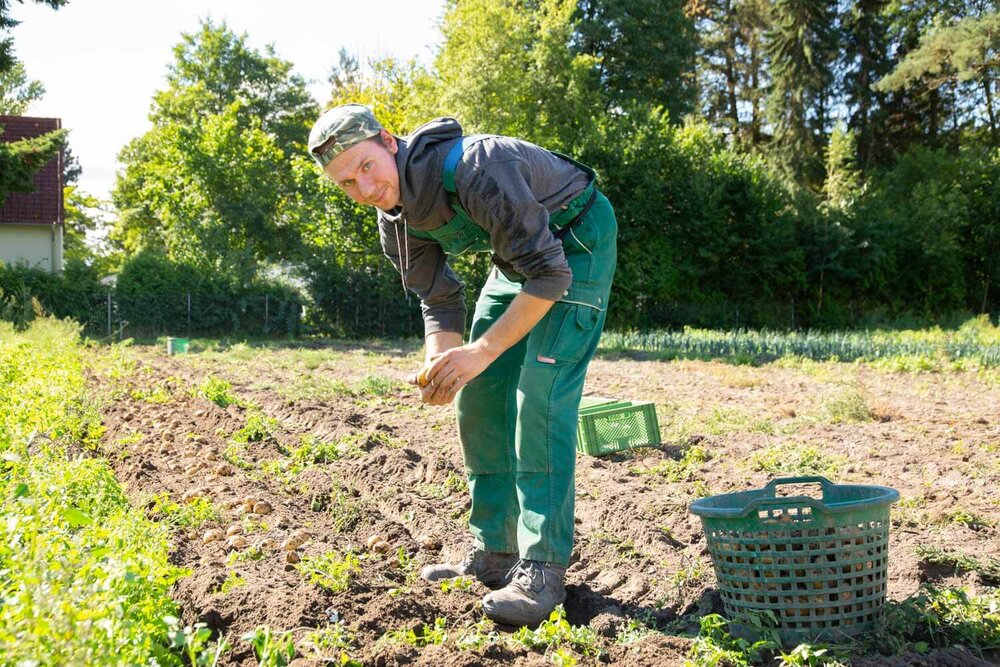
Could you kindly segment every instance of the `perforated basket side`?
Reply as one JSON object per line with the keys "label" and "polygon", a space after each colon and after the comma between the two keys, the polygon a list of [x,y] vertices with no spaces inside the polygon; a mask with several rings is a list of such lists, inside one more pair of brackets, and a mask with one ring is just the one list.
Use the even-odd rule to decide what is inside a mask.
{"label": "perforated basket side", "polygon": [[888,553],[889,504],[827,515],[808,506],[763,509],[743,518],[703,518],[706,536],[726,614],[739,627],[750,628],[753,616],[765,611],[772,611],[779,623],[778,631],[786,643],[853,637],[872,628],[885,603]]}

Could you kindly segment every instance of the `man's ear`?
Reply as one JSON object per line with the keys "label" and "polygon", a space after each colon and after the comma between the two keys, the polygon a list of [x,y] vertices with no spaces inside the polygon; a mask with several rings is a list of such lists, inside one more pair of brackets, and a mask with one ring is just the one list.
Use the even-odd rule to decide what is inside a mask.
{"label": "man's ear", "polygon": [[383,128],[380,132],[384,145],[391,154],[396,154],[398,150],[398,145],[395,136],[393,135]]}

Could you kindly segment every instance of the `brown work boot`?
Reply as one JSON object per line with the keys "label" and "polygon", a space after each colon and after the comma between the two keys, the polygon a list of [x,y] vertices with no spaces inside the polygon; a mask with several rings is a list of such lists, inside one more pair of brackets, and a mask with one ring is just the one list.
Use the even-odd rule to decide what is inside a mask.
{"label": "brown work boot", "polygon": [[478,547],[473,547],[459,564],[446,563],[427,565],[421,572],[421,578],[431,582],[466,576],[475,577],[482,583],[492,589],[502,588],[507,581],[506,577],[518,560],[517,554],[507,553],[488,552]]}
{"label": "brown work boot", "polygon": [[483,600],[483,607],[486,614],[493,621],[507,625],[535,627],[550,616],[555,607],[565,601],[566,593],[564,585],[565,567],[560,565],[538,561],[521,559],[511,574],[509,582],[506,586],[487,595]]}

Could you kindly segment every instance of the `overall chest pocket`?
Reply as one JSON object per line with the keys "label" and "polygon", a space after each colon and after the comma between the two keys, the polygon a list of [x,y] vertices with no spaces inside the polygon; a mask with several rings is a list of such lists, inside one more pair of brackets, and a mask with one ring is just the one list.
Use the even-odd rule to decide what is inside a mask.
{"label": "overall chest pocket", "polygon": [[444,225],[436,229],[425,231],[410,230],[409,234],[422,238],[429,238],[437,241],[447,255],[456,256],[469,252],[493,252],[488,232],[477,224],[463,211],[457,211],[455,216]]}

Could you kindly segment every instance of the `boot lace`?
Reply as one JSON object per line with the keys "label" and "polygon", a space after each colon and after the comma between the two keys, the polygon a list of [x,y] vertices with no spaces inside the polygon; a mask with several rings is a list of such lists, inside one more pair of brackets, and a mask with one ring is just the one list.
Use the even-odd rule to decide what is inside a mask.
{"label": "boot lace", "polygon": [[543,565],[540,561],[520,559],[511,569],[508,573],[507,577],[511,585],[516,585],[524,591],[537,591],[545,588],[545,569]]}

